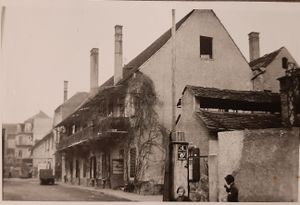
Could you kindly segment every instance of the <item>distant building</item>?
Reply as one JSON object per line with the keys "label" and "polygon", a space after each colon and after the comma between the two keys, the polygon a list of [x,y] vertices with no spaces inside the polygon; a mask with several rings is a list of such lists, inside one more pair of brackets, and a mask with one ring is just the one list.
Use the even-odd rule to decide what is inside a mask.
{"label": "distant building", "polygon": [[[156,194],[161,192],[164,181],[164,170],[167,145],[166,143],[172,123],[171,113],[172,109],[171,100],[171,78],[172,52],[171,29],[167,31],[136,57],[123,67],[122,60],[122,26],[115,26],[115,75],[99,87],[97,83],[98,69],[98,48],[91,49],[91,94],[85,102],[64,120],[56,126],[60,139],[58,149],[62,156],[62,178],[68,183],[92,186],[108,186],[112,188],[122,187],[139,193]],[[193,10],[177,23],[175,35],[176,40],[175,47],[176,86],[175,95],[178,99],[186,84],[195,84],[207,87],[211,87],[242,90],[251,90],[251,70],[246,60],[220,21],[212,10]]]}
{"label": "distant building", "polygon": [[18,173],[15,173],[13,169],[12,169],[16,164],[16,158],[15,154],[16,146],[16,142],[17,124],[2,124],[2,128],[3,130],[4,136],[2,136],[4,139],[3,143],[4,142],[3,146],[4,148],[4,152],[3,159],[2,157],[4,168],[3,166],[4,174],[3,172],[3,177],[14,177],[18,176]]}
{"label": "distant building", "polygon": [[[57,161],[56,156],[56,147],[59,139],[54,129],[49,129],[47,134],[46,132],[41,139],[33,146],[31,151],[31,155],[33,162],[33,177],[39,177],[39,169],[53,169],[54,174],[56,173],[57,177],[61,175],[61,156]],[[67,97],[68,93],[67,87],[69,82],[65,81],[64,84],[64,103],[63,103],[55,109],[53,119],[53,127],[59,123],[69,115],[88,97],[88,93],[84,92],[78,92],[68,99]]]}
{"label": "distant building", "polygon": [[251,32],[249,35],[250,58],[250,62],[249,64],[252,70],[253,74],[252,80],[253,86],[253,90],[261,91],[268,90],[274,92],[279,93],[279,84],[277,80],[280,77],[285,75],[285,68],[283,68],[283,65],[286,60],[289,63],[294,63],[297,67],[298,64],[290,53],[287,48],[283,47],[279,48],[279,49],[267,54],[263,56],[259,56],[259,33],[255,32]]}
{"label": "distant building", "polygon": [[46,114],[42,111],[41,111],[35,115],[24,121],[25,131],[26,132],[31,132],[32,134],[34,144],[42,138],[52,127],[52,118],[51,118]]}
{"label": "distant building", "polygon": [[31,150],[34,144],[34,142],[39,140],[41,136],[51,129],[52,119],[47,116],[44,112],[40,111],[40,112],[26,120],[22,123],[10,124],[2,124],[5,129],[5,136],[6,134],[5,140],[6,150],[5,154],[4,159],[7,159],[5,163],[8,163],[7,166],[11,166],[11,170],[13,170],[13,177],[30,177],[32,173],[32,165]]}
{"label": "distant building", "polygon": [[55,166],[55,155],[54,155],[56,150],[55,148],[56,144],[53,136],[53,132],[52,130],[47,134],[39,141],[32,147],[31,156],[31,157],[33,161],[33,177],[39,177],[39,170],[42,169],[53,169],[54,172]]}

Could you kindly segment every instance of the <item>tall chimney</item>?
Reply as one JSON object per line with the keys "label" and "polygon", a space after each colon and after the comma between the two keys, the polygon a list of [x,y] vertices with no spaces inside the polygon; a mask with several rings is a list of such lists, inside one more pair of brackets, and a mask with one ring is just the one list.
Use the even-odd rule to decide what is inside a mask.
{"label": "tall chimney", "polygon": [[90,52],[90,92],[94,92],[98,87],[98,63],[99,49],[97,48],[92,48]]}
{"label": "tall chimney", "polygon": [[259,33],[257,32],[252,32],[248,34],[249,38],[249,50],[250,62],[260,57],[260,53],[259,38]]}
{"label": "tall chimney", "polygon": [[114,85],[116,85],[123,77],[123,64],[122,60],[123,56],[122,36],[122,26],[120,25],[116,25],[115,28],[115,45],[114,62]]}
{"label": "tall chimney", "polygon": [[64,81],[64,103],[68,98],[68,81]]}

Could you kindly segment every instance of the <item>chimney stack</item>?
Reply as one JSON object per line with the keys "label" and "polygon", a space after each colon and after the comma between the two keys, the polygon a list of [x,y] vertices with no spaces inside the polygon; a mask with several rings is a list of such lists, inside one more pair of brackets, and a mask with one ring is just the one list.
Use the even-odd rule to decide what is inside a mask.
{"label": "chimney stack", "polygon": [[98,87],[98,65],[99,49],[97,48],[92,48],[90,52],[90,92],[94,92]]}
{"label": "chimney stack", "polygon": [[64,103],[68,98],[68,81],[64,81]]}
{"label": "chimney stack", "polygon": [[260,57],[260,53],[259,38],[259,33],[257,32],[252,32],[248,34],[249,38],[249,50],[250,62]]}
{"label": "chimney stack", "polygon": [[114,85],[116,85],[123,77],[123,64],[122,60],[123,56],[122,36],[122,26],[120,25],[116,25],[115,28],[115,45],[114,62]]}
{"label": "chimney stack", "polygon": [[281,117],[282,125],[286,127],[299,126],[300,126],[300,69],[298,68],[297,68],[285,76],[277,79],[280,81],[280,87],[281,109]]}

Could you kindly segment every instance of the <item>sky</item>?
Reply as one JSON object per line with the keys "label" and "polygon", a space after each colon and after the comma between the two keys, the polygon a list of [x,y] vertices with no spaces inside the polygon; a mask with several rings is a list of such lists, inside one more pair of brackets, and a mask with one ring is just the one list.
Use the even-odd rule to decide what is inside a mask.
{"label": "sky", "polygon": [[123,25],[123,62],[126,64],[148,46],[171,26],[171,8],[176,9],[176,21],[178,21],[191,10],[195,8],[213,9],[245,57],[249,60],[248,41],[248,33],[255,31],[260,33],[260,50],[261,56],[285,46],[296,60],[300,63],[300,30],[298,22],[300,18],[300,3],[218,2],[128,2],[121,1],[73,0],[45,0],[41,1],[33,0],[2,0],[2,6],[6,7],[2,34],[2,42],[0,67],[1,93],[1,121],[7,123],[13,123],[22,122],[41,110],[53,118],[54,111],[63,101],[63,80],[69,80],[68,98],[79,91],[89,91],[90,49],[99,47],[99,85],[113,75],[114,53],[114,25]]}

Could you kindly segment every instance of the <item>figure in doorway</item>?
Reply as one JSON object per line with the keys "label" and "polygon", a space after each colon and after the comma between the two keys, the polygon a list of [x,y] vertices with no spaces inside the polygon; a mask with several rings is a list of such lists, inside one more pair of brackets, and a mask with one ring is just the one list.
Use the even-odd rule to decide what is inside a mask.
{"label": "figure in doorway", "polygon": [[185,189],[181,186],[179,186],[177,190],[178,198],[177,196],[176,201],[190,201],[190,199],[186,196],[185,195]]}
{"label": "figure in doorway", "polygon": [[227,201],[230,202],[238,202],[238,190],[236,186],[235,187],[234,178],[232,175],[227,175],[225,178],[226,184],[224,186],[225,190],[226,188],[227,196]]}

